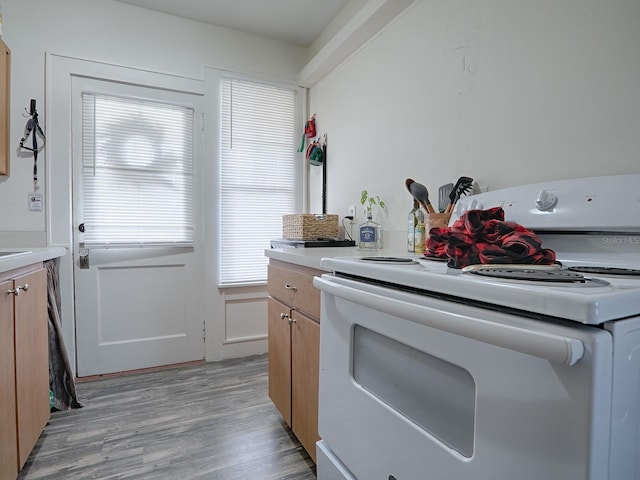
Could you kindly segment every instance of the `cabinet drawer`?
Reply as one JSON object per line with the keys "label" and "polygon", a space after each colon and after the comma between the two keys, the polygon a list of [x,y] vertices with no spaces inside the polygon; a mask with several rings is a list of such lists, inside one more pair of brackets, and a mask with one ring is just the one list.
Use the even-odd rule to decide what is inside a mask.
{"label": "cabinet drawer", "polygon": [[320,317],[320,291],[313,286],[313,277],[323,272],[316,272],[311,269],[301,269],[286,268],[276,265],[270,264],[268,267],[268,293],[273,297],[279,299],[293,308],[300,310],[317,319]]}

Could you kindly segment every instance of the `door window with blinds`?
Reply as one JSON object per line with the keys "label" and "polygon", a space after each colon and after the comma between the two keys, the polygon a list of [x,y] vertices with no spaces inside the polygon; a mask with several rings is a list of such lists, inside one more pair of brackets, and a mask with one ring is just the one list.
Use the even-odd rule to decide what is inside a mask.
{"label": "door window with blinds", "polygon": [[270,240],[282,237],[282,215],[295,212],[297,188],[295,170],[296,148],[295,136],[296,90],[252,81],[224,78],[221,84],[221,186],[220,196],[221,214],[220,245],[221,284],[225,285],[264,282],[267,277],[267,260],[263,250],[270,248]]}
{"label": "door window with blinds", "polygon": [[97,94],[84,92],[82,96],[83,120],[82,145],[82,165],[84,241],[86,246],[193,246],[193,185],[194,111],[191,107],[127,97]]}

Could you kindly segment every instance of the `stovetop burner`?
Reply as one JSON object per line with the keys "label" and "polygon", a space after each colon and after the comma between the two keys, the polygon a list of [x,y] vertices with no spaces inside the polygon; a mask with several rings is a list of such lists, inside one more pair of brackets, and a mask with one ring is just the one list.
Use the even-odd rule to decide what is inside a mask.
{"label": "stovetop burner", "polygon": [[640,269],[631,269],[615,267],[584,266],[571,266],[567,268],[569,270],[581,273],[612,275],[640,276]]}
{"label": "stovetop burner", "polygon": [[419,263],[415,260],[407,257],[380,256],[368,256],[366,257],[360,257],[361,261],[369,262],[386,264],[405,265],[414,265]]}
{"label": "stovetop burner", "polygon": [[478,275],[496,278],[507,279],[531,281],[553,282],[566,283],[586,283],[589,279],[581,274],[558,269],[551,270],[519,268],[512,268],[507,267],[503,268],[478,268],[469,272]]}

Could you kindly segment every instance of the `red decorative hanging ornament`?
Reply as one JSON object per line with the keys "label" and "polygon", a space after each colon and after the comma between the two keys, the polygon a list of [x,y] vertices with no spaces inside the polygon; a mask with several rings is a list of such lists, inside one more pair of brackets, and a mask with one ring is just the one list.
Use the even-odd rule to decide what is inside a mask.
{"label": "red decorative hanging ornament", "polygon": [[315,120],[316,116],[314,113],[311,118],[305,123],[304,133],[306,138],[312,138],[316,137],[316,127]]}
{"label": "red decorative hanging ornament", "polygon": [[[311,118],[306,122],[304,128],[304,132],[302,136],[301,143],[298,152],[304,151],[305,140],[316,137],[316,124],[315,122],[316,116],[314,113]],[[306,156],[309,158],[309,155]]]}

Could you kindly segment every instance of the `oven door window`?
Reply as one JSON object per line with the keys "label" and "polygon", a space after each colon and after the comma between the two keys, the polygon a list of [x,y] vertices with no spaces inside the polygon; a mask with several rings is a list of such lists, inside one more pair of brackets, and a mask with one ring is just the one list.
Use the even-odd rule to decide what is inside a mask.
{"label": "oven door window", "polygon": [[476,385],[472,376],[468,371],[451,363],[413,348],[356,324],[353,333],[353,379],[364,389],[387,406],[407,418],[417,426],[467,458],[472,457],[474,436]]}

